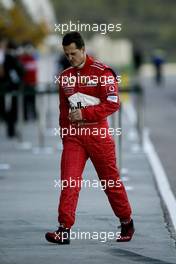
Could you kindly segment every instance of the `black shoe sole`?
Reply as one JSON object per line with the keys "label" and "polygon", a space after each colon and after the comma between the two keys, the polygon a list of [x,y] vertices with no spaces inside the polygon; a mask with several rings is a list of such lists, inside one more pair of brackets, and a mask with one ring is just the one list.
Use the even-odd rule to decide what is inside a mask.
{"label": "black shoe sole", "polygon": [[67,239],[63,241],[59,241],[51,239],[48,237],[46,236],[48,235],[45,235],[45,239],[49,242],[55,244],[63,245],[68,244],[70,244],[70,240],[67,240]]}

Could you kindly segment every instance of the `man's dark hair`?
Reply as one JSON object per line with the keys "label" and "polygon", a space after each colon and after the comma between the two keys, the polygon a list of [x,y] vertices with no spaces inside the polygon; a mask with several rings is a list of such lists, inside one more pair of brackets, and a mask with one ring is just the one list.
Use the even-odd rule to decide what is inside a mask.
{"label": "man's dark hair", "polygon": [[71,44],[71,43],[75,43],[75,44],[78,50],[79,49],[80,49],[85,46],[84,40],[83,39],[80,33],[78,32],[71,32],[67,33],[63,38],[62,43],[63,46],[67,46]]}

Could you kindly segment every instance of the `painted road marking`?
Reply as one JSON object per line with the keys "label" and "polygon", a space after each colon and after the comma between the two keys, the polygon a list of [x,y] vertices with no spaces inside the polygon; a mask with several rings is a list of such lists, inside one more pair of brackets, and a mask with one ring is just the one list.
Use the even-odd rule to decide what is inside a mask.
{"label": "painted road marking", "polygon": [[[155,150],[154,146],[151,141],[149,135],[149,134],[145,128],[144,135],[144,149],[151,166],[153,171],[158,189],[161,196],[166,206],[172,222],[175,232],[176,230],[176,200],[169,183],[168,178],[161,162],[158,155]],[[126,113],[128,117],[130,122],[134,125],[135,122],[137,117],[136,114],[135,110],[132,104],[128,103],[129,104],[125,107]]]}
{"label": "painted road marking", "polygon": [[154,173],[155,179],[161,196],[166,206],[170,216],[175,232],[176,230],[176,200],[174,195],[171,189],[167,176],[160,160],[150,139],[149,134],[145,132],[144,135],[144,149]]}

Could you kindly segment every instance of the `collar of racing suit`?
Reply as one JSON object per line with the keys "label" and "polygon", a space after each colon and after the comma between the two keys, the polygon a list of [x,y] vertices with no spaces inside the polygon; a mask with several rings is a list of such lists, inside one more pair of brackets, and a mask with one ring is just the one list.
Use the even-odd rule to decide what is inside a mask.
{"label": "collar of racing suit", "polygon": [[78,71],[86,69],[87,67],[93,63],[94,59],[90,56],[86,54],[86,60],[83,66],[81,67],[75,67],[75,70]]}

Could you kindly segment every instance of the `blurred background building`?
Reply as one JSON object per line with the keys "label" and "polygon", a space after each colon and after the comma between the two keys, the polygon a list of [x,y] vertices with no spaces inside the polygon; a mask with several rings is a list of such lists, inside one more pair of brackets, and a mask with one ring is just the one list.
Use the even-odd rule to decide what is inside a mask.
{"label": "blurred background building", "polygon": [[162,1],[164,0],[151,1],[137,0],[133,1],[123,0],[114,1],[102,0],[103,1],[95,0],[92,4],[88,1],[77,1],[72,5],[69,0],[41,0],[37,1],[33,0],[0,0],[0,34],[12,39],[19,43],[30,41],[42,51],[48,50],[48,48],[58,52],[61,34],[55,31],[55,24],[69,23],[69,21],[76,24],[91,24],[95,23],[99,24],[121,24],[122,30],[119,32],[109,32],[105,35],[97,34],[91,31],[82,32],[85,38],[89,40],[87,45],[90,51],[106,62],[117,66],[122,66],[133,62],[133,48],[140,49],[141,53],[145,58],[145,62],[150,63],[155,49],[159,49],[164,51],[168,62],[174,62],[176,58],[175,43],[176,39],[175,30],[175,24],[176,20],[175,13],[176,3],[174,0]]}

